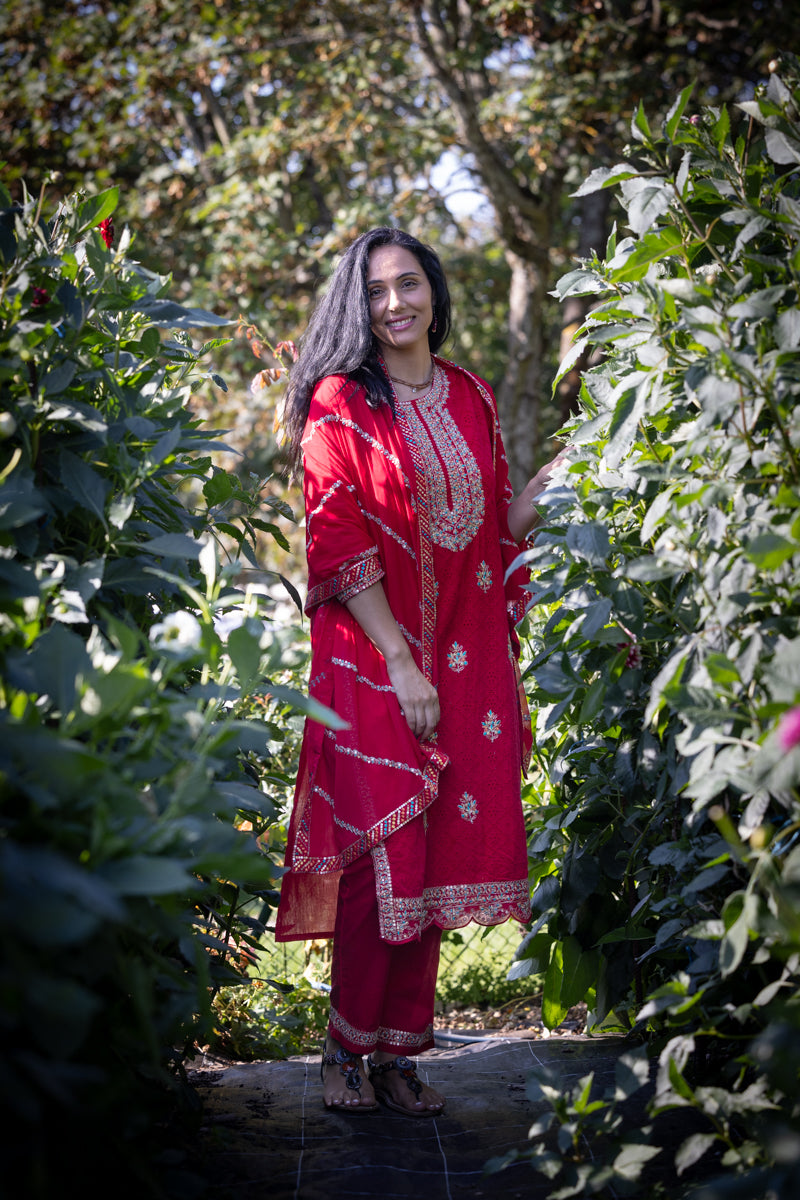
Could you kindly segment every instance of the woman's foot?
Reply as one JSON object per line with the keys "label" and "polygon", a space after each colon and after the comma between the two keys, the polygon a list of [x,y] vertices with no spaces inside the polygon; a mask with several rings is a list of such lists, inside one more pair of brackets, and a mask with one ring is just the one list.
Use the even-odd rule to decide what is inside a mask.
{"label": "woman's foot", "polygon": [[323,1101],[326,1108],[365,1112],[376,1111],[378,1107],[373,1087],[368,1078],[361,1058],[347,1051],[334,1039],[329,1034],[323,1046],[323,1061],[321,1067],[321,1075],[323,1086]]}
{"label": "woman's foot", "polygon": [[423,1083],[417,1074],[416,1067],[413,1061],[403,1056],[397,1056],[384,1052],[375,1052],[368,1058],[369,1076],[377,1097],[390,1108],[410,1116],[426,1117],[437,1116],[443,1111],[446,1102],[444,1097],[434,1089]]}

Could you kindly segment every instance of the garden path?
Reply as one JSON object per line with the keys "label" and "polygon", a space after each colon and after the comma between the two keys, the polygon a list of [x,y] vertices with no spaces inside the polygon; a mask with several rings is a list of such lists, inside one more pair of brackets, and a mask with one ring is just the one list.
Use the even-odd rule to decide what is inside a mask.
{"label": "garden path", "polygon": [[489,1035],[472,1041],[442,1042],[418,1060],[421,1076],[448,1096],[446,1113],[436,1119],[410,1119],[381,1108],[378,1114],[338,1115],[322,1108],[317,1056],[230,1065],[220,1070],[220,1062],[196,1060],[190,1078],[202,1096],[206,1115],[202,1139],[209,1200],[356,1200],[391,1200],[408,1197],[430,1200],[544,1199],[553,1186],[525,1162],[516,1163],[497,1174],[484,1175],[485,1162],[514,1148],[525,1149],[530,1124],[547,1106],[529,1101],[524,1087],[528,1073],[539,1065],[556,1069],[568,1086],[592,1070],[600,1090],[612,1081],[622,1044],[619,1038],[551,1037]]}

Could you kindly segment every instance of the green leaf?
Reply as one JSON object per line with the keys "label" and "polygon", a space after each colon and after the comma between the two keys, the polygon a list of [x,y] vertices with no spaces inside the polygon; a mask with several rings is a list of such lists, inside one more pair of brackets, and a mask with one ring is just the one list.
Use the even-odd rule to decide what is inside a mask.
{"label": "green leaf", "polygon": [[780,165],[791,165],[800,163],[800,139],[777,129],[766,129],[765,134],[766,149],[772,161]]}
{"label": "green leaf", "polygon": [[146,297],[133,303],[132,310],[144,315],[149,322],[155,326],[179,329],[186,329],[225,325],[232,323],[229,319],[199,308],[187,308],[171,300]]}
{"label": "green leaf", "polygon": [[558,1026],[567,1014],[568,1006],[564,1005],[561,999],[561,993],[563,978],[563,948],[561,942],[556,942],[553,946],[549,964],[545,975],[543,991],[542,1008],[542,1016],[545,1027],[552,1030]]}
{"label": "green leaf", "polygon": [[599,963],[598,951],[585,951],[576,937],[570,936],[563,942],[562,961],[562,977],[559,1002],[567,1010],[584,1000],[588,991],[596,980]]}
{"label": "green leaf", "polygon": [[64,716],[74,708],[77,690],[92,669],[83,639],[59,623],[55,623],[37,639],[28,655],[28,663],[32,673],[31,684],[39,694],[48,696],[55,707]]}
{"label": "green leaf", "polygon": [[758,535],[745,545],[745,552],[748,558],[752,561],[762,570],[775,570],[800,550],[800,545],[775,532],[768,532]]}
{"label": "green leaf", "polygon": [[673,1090],[679,1097],[690,1102],[694,1100],[694,1093],[691,1087],[686,1080],[680,1068],[674,1058],[670,1056],[668,1067],[668,1077]]}
{"label": "green leaf", "polygon": [[[726,931],[721,941],[719,952],[720,971],[723,978],[733,973],[741,963],[749,943],[751,933],[756,925],[758,917],[758,901],[754,894],[748,891],[744,898],[740,915]],[[735,896],[729,900],[739,899]]]}
{"label": "green leaf", "polygon": [[718,1135],[714,1133],[697,1133],[689,1136],[678,1149],[675,1155],[675,1166],[679,1175],[700,1160],[705,1154],[718,1140]]}
{"label": "green leaf", "polygon": [[238,490],[238,481],[226,471],[217,468],[211,477],[204,482],[203,493],[207,503],[211,507],[224,503],[230,499],[234,492]]}
{"label": "green leaf", "polygon": [[588,522],[571,526],[567,529],[566,545],[575,556],[597,566],[604,566],[610,552],[610,540],[607,526],[600,522]]}
{"label": "green leaf", "polygon": [[77,364],[69,359],[58,364],[47,372],[42,382],[42,391],[46,396],[56,395],[67,390],[77,372]]}
{"label": "green leaf", "polygon": [[231,817],[238,811],[248,813],[256,812],[265,817],[272,817],[275,813],[274,801],[257,787],[232,781],[219,781],[214,784],[214,792],[223,799]]}
{"label": "green leaf", "polygon": [[256,518],[251,518],[251,524],[260,531],[269,533],[278,544],[285,550],[290,551],[290,544],[280,528],[273,524],[268,523]]}
{"label": "green leaf", "polygon": [[83,507],[90,511],[105,525],[105,503],[109,488],[108,482],[99,475],[82,459],[68,451],[62,451],[59,460],[59,469],[60,481],[67,492]]}
{"label": "green leaf", "polygon": [[172,858],[144,855],[130,855],[130,856],[105,863],[98,867],[96,874],[120,894],[126,896],[155,896],[192,893],[200,890],[203,886],[195,875],[190,874],[180,862]]}
{"label": "green leaf", "polygon": [[635,177],[639,173],[627,163],[621,163],[611,167],[598,167],[593,169],[577,190],[570,194],[574,197],[579,197],[593,193],[599,190],[613,185],[621,180]]}
{"label": "green leaf", "polygon": [[637,1091],[648,1084],[650,1072],[650,1063],[646,1046],[641,1046],[622,1054],[617,1060],[615,1066],[615,1087],[614,1100],[619,1101],[626,1100]]}
{"label": "green leaf", "polygon": [[150,466],[158,465],[171,455],[180,442],[182,435],[182,430],[180,426],[176,426],[162,435],[155,444],[148,452],[147,461]]}
{"label": "green leaf", "polygon": [[203,543],[185,534],[175,533],[165,533],[148,540],[138,548],[144,551],[158,557],[185,559],[198,559]]}
{"label": "green leaf", "polygon": [[16,474],[10,479],[0,484],[0,530],[10,530],[23,527],[48,512],[48,507],[42,495],[35,486],[33,480],[30,476]]}
{"label": "green leaf", "polygon": [[260,644],[260,638],[247,628],[247,624],[243,624],[230,631],[227,641],[227,650],[236,670],[240,685],[246,691],[258,677],[262,655]]}
{"label": "green leaf", "polygon": [[673,140],[678,126],[694,89],[695,83],[693,82],[682,89],[679,95],[670,108],[666,118],[664,127],[666,136],[669,140]]}
{"label": "green leaf", "polygon": [[96,227],[114,212],[117,206],[119,197],[119,188],[115,185],[94,196],[88,198],[80,204],[77,215],[78,223],[78,231],[83,234],[87,229]]}
{"label": "green leaf", "polygon": [[613,1168],[616,1175],[629,1182],[634,1182],[639,1179],[642,1171],[647,1163],[662,1152],[662,1147],[638,1143],[628,1143],[623,1146],[613,1162]]}
{"label": "green leaf", "polygon": [[652,136],[642,100],[640,101],[631,123],[631,133],[635,140],[642,142],[648,142],[652,140]]}
{"label": "green leaf", "polygon": [[682,245],[683,238],[680,229],[672,225],[645,233],[623,265],[614,272],[615,282],[625,282],[643,278],[652,263],[675,255]]}

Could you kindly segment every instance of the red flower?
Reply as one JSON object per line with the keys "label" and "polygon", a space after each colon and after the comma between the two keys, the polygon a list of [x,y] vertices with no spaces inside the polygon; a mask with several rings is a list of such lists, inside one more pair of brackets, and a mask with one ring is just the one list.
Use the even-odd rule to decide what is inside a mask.
{"label": "red flower", "polygon": [[49,302],[50,298],[49,292],[44,287],[34,287],[33,290],[32,307],[40,307],[45,305]]}
{"label": "red flower", "polygon": [[111,249],[114,239],[114,227],[112,218],[110,217],[105,219],[100,223],[99,228],[100,233],[107,248]]}
{"label": "red flower", "polygon": [[641,650],[634,635],[631,641],[621,642],[617,644],[617,650],[627,650],[626,661],[626,668],[636,669],[640,667],[642,662]]}

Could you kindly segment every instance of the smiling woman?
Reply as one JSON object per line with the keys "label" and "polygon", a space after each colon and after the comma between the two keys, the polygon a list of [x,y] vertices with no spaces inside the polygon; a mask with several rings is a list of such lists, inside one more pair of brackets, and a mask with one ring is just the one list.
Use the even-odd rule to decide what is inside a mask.
{"label": "smiling woman", "polygon": [[[409,249],[396,245],[379,246],[371,252],[368,265],[368,289],[371,329],[382,350],[391,380],[416,391],[430,383],[432,369],[427,332],[434,322],[432,288],[421,266]],[[395,377],[392,373],[394,360],[401,360],[407,366],[417,362],[422,381],[414,384]]]}
{"label": "smiling woman", "polygon": [[310,720],[306,725],[277,924],[277,940],[334,937],[330,1021],[322,1058],[325,1105],[353,1112],[374,1111],[377,1099],[408,1116],[431,1117],[443,1110],[444,1097],[422,1084],[408,1055],[432,1047],[433,1000],[442,931],[475,922],[490,925],[530,916],[527,854],[520,796],[521,772],[530,732],[518,691],[516,622],[526,610],[525,574],[507,572],[538,518],[532,503],[547,483],[545,468],[516,499],[512,496],[493,394],[485,382],[436,354],[449,332],[450,304],[446,278],[436,253],[402,231],[382,227],[362,236],[346,251],[308,328],[287,392],[286,422],[296,462],[304,469],[312,654],[310,690],[349,723],[335,733]]}

